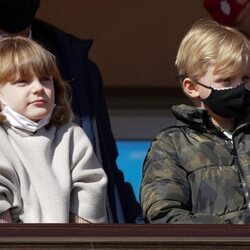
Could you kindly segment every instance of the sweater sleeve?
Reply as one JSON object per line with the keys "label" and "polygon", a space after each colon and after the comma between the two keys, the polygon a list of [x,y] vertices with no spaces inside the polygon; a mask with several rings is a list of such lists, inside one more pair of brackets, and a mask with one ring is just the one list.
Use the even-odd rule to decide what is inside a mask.
{"label": "sweater sleeve", "polygon": [[71,197],[70,212],[82,218],[87,221],[94,223],[103,223],[107,222],[106,207],[105,201],[106,199],[106,194],[107,178],[105,173],[103,169],[97,159],[95,155],[91,144],[84,132],[80,127],[75,127],[73,135],[72,156],[72,165],[71,172],[72,184]]}
{"label": "sweater sleeve", "polygon": [[15,170],[9,161],[6,161],[2,154],[2,161],[0,167],[0,215],[8,210],[9,210],[14,222],[17,218],[18,220],[20,210],[22,209],[21,202],[20,188],[19,179]]}
{"label": "sweater sleeve", "polygon": [[10,141],[5,131],[1,125],[0,128],[0,136],[1,140],[0,147],[0,201],[0,215],[8,210],[9,210],[13,222],[17,221],[21,212],[23,208],[22,204],[21,193],[20,181],[17,170],[20,165],[20,161],[17,157],[10,143]]}
{"label": "sweater sleeve", "polygon": [[140,197],[144,218],[147,223],[159,223],[166,224],[164,223],[187,224],[221,224],[225,223],[222,219],[215,215],[203,214],[198,214],[192,213],[191,197],[191,193],[186,171],[179,165],[175,147],[170,137],[163,140],[162,139],[158,139],[153,142],[145,159],[143,169],[143,177],[141,185],[141,190]]}

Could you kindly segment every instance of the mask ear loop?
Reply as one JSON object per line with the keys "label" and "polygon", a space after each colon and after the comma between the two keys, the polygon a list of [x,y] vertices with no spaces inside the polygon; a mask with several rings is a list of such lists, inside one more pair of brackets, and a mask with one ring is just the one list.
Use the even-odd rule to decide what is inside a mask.
{"label": "mask ear loop", "polygon": [[[0,112],[1,112],[2,112],[4,108],[6,105],[6,104],[2,99],[1,97],[0,100]],[[6,121],[6,117],[2,114],[0,113],[0,120],[0,124]]]}
{"label": "mask ear loop", "polygon": [[0,97],[0,102],[5,106],[8,104]]}
{"label": "mask ear loop", "polygon": [[0,112],[2,112],[3,108],[7,105],[5,101],[0,97]]}

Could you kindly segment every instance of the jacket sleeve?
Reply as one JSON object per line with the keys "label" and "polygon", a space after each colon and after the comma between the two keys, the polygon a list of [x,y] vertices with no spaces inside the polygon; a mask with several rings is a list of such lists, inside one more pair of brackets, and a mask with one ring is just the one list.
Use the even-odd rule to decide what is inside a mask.
{"label": "jacket sleeve", "polygon": [[140,196],[144,219],[148,223],[162,223],[191,224],[197,223],[198,224],[224,224],[223,220],[217,216],[205,214],[194,214],[191,210],[191,194],[189,184],[187,178],[187,172],[180,166],[177,153],[176,152],[176,146],[170,135],[164,138],[159,138],[152,143],[144,162]]}
{"label": "jacket sleeve", "polygon": [[76,127],[74,131],[73,145],[72,156],[72,167],[71,172],[72,184],[71,197],[70,212],[82,218],[83,219],[92,223],[107,223],[106,206],[106,194],[107,178],[105,173],[103,169],[99,163],[95,155],[91,144],[88,138],[80,127]]}

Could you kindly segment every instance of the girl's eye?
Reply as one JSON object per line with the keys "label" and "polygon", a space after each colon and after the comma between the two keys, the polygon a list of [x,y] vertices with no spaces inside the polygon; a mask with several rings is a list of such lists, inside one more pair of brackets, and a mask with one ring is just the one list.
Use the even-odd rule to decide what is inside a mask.
{"label": "girl's eye", "polygon": [[30,83],[28,81],[24,80],[18,80],[13,83],[13,84],[17,86],[24,87],[22,86],[26,86]]}
{"label": "girl's eye", "polygon": [[43,81],[49,81],[50,79],[50,78],[45,76],[43,77],[42,77],[38,80]]}
{"label": "girl's eye", "polygon": [[46,84],[51,82],[52,80],[52,78],[48,76],[43,76],[45,77],[42,77],[39,79],[41,83],[42,83]]}

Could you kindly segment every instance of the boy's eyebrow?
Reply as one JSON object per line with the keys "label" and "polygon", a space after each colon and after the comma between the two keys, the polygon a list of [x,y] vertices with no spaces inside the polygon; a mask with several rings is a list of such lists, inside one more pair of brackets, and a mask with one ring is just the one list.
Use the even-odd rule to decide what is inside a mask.
{"label": "boy's eyebrow", "polygon": [[217,83],[222,82],[226,80],[230,80],[231,77],[217,77],[219,78],[215,78],[214,81],[215,82],[219,82]]}
{"label": "boy's eyebrow", "polygon": [[213,76],[214,74],[214,80],[215,82],[219,82],[231,79],[235,77],[234,75],[230,75],[222,72],[215,73],[214,71]]}

